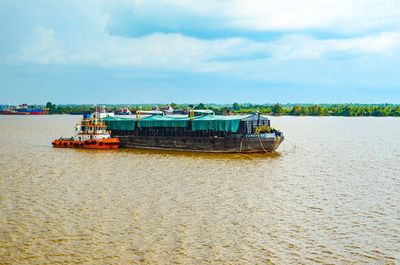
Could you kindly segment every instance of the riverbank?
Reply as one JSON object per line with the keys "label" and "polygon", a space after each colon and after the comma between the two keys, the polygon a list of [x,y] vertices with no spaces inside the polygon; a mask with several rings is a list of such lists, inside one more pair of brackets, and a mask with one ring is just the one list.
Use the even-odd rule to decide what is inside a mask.
{"label": "riverbank", "polygon": [[[98,106],[104,106],[108,111],[117,112],[122,109],[127,109],[134,113],[138,110],[166,110],[181,113],[187,112],[191,109],[208,109],[213,111],[217,114],[227,115],[242,114],[248,114],[258,112],[265,115],[286,116],[366,116],[382,117],[391,116],[395,117],[400,116],[400,104],[290,104],[253,104],[249,103],[241,104],[237,103],[229,104],[180,104],[173,103],[169,104],[98,104]],[[48,109],[50,114],[80,114],[89,113],[95,110],[96,106],[92,104],[63,104],[57,105],[49,102],[45,105],[30,105],[31,108],[40,107]],[[0,109],[6,109],[11,106],[1,105]]]}

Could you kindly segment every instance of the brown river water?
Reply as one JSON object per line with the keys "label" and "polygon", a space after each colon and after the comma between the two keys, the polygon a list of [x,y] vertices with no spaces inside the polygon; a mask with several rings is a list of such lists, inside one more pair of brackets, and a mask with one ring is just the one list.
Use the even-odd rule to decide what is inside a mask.
{"label": "brown river water", "polygon": [[73,135],[73,126],[81,116],[54,115],[50,116],[0,116],[0,264],[400,264],[400,118],[289,117],[272,117],[273,125],[285,132],[286,139],[276,154],[226,155],[149,151],[126,149],[108,151],[102,150],[53,149],[50,142],[55,138]]}

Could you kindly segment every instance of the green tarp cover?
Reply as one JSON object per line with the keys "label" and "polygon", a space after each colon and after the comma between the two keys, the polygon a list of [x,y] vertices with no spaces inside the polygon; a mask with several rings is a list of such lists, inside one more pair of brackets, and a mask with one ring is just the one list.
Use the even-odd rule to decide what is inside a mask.
{"label": "green tarp cover", "polygon": [[[239,127],[240,120],[247,118],[252,115],[237,115],[233,116],[213,115],[208,115],[195,117],[192,121],[188,116],[165,116],[155,115],[153,116],[149,116],[138,119],[138,127],[142,128],[149,127],[167,127],[171,128],[184,127],[189,127],[189,120],[193,124],[191,125],[192,131],[207,130],[231,132],[237,132]],[[134,130],[136,118],[105,117],[104,120],[109,130]]]}
{"label": "green tarp cover", "polygon": [[206,115],[208,116],[203,116],[197,117],[193,120],[192,121],[192,129],[193,131],[202,130],[212,130],[217,131],[234,132],[234,133],[238,131],[240,120],[241,120],[250,116],[252,115],[223,116],[221,115]]}
{"label": "green tarp cover", "polygon": [[190,119],[187,117],[177,116],[179,117],[154,115],[155,116],[149,116],[138,120],[138,127],[174,127],[172,128],[181,127],[187,127]]}
{"label": "green tarp cover", "polygon": [[134,130],[135,128],[135,119],[129,118],[111,117],[107,117],[103,119],[103,120],[107,126],[107,129],[110,130]]}

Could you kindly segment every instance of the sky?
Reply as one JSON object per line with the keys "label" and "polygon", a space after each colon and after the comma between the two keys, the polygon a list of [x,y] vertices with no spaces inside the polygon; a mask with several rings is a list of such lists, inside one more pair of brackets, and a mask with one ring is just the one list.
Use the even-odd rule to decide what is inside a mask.
{"label": "sky", "polygon": [[234,103],[400,103],[400,0],[390,0],[196,0],[112,0],[1,0],[0,5],[0,103],[5,104],[44,104],[48,101],[58,104],[75,103],[135,104],[140,103]]}

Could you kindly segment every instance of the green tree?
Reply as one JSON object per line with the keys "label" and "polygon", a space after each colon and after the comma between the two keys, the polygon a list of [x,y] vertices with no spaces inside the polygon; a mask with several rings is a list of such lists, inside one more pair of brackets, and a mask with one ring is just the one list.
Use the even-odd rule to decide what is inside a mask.
{"label": "green tree", "polygon": [[321,107],[317,105],[312,105],[314,106],[311,106],[310,110],[310,114],[314,116],[322,116],[324,111],[323,111],[322,107]]}
{"label": "green tree", "polygon": [[232,107],[233,110],[236,111],[240,110],[241,108],[240,104],[236,103],[234,103]]}
{"label": "green tree", "polygon": [[283,114],[284,112],[284,111],[282,107],[278,102],[277,104],[275,104],[272,108],[272,112],[273,114],[278,116]]}
{"label": "green tree", "polygon": [[52,102],[47,102],[46,105],[46,107],[49,111],[49,113],[54,113],[56,110],[56,105],[51,103]]}
{"label": "green tree", "polygon": [[302,107],[300,106],[294,106],[290,112],[291,115],[295,115],[296,116],[300,115],[302,111]]}
{"label": "green tree", "polygon": [[198,104],[195,108],[197,110],[205,109],[205,105],[202,103]]}

